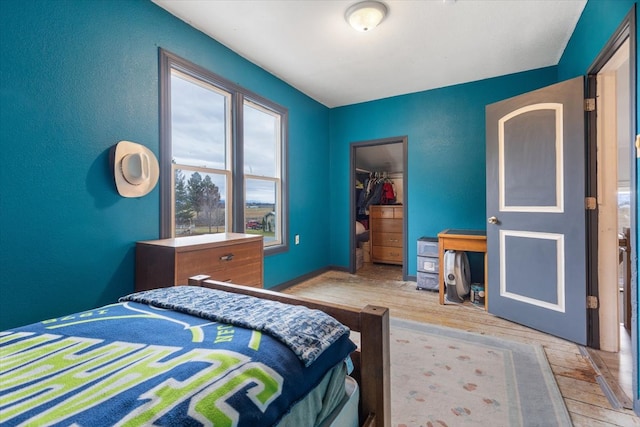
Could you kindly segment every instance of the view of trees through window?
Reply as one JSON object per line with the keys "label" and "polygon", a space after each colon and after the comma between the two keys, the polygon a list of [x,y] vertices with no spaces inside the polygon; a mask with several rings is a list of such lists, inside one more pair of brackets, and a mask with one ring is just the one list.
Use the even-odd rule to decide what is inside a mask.
{"label": "view of trees through window", "polygon": [[199,234],[224,232],[226,223],[225,202],[221,197],[220,188],[213,180],[210,174],[204,174],[204,178],[198,171],[192,172],[187,180],[184,171],[176,168],[175,175],[175,210],[176,234]]}
{"label": "view of trees through window", "polygon": [[[218,233],[226,231],[226,217],[225,176],[195,171],[175,169],[175,222],[176,236],[198,234]],[[275,240],[275,203],[253,200],[246,203],[245,210],[245,232],[251,234],[262,234],[266,240]]]}

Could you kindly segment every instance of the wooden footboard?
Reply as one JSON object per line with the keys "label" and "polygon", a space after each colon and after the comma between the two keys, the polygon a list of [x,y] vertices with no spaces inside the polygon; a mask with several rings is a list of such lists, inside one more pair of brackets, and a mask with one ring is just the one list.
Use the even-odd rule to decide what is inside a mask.
{"label": "wooden footboard", "polygon": [[360,422],[361,426],[382,427],[390,426],[390,369],[389,336],[389,313],[388,308],[384,307],[368,305],[362,309],[358,309],[280,293],[263,289],[249,287],[210,280],[208,276],[201,275],[189,278],[189,284],[193,286],[201,286],[224,291],[249,295],[265,299],[274,300],[293,305],[302,305],[325,312],[354,331],[360,332],[360,348],[352,356],[354,361],[355,369],[352,375],[358,382],[360,387]]}

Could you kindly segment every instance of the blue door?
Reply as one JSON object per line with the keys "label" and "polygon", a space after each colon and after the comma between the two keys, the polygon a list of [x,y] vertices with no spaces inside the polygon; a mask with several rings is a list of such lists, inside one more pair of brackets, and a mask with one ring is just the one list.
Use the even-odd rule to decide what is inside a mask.
{"label": "blue door", "polygon": [[498,316],[586,346],[587,329],[586,284],[585,177],[584,81],[581,77],[486,106],[487,186],[488,311]]}

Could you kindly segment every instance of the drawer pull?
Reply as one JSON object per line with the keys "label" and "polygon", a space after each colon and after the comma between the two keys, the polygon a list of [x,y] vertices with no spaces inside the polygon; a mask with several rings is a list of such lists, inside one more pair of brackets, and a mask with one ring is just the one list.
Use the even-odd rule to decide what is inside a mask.
{"label": "drawer pull", "polygon": [[234,255],[232,253],[220,257],[219,259],[222,261],[231,261],[233,259]]}

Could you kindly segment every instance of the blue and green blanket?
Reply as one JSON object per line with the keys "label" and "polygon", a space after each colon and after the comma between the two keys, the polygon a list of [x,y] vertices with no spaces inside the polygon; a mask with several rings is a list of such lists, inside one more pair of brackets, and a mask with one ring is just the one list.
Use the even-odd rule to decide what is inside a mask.
{"label": "blue and green blanket", "polygon": [[202,425],[252,427],[273,425],[313,388],[332,367],[344,360],[355,347],[349,339],[349,330],[322,312],[208,289],[182,286],[128,295],[117,304],[29,325],[0,333],[0,425],[67,425],[88,426],[139,425],[191,426]]}

